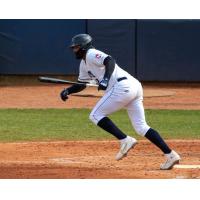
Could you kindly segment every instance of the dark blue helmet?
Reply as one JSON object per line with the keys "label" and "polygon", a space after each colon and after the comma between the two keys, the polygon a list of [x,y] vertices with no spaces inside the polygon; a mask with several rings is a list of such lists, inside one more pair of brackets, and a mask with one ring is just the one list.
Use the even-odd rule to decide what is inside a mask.
{"label": "dark blue helmet", "polygon": [[83,49],[87,49],[87,47],[92,45],[92,37],[90,35],[86,34],[77,34],[79,35],[75,35],[72,39],[70,47],[72,48],[76,46],[80,46],[82,50]]}
{"label": "dark blue helmet", "polygon": [[77,34],[79,35],[75,35],[72,39],[70,47],[71,48],[78,46],[80,47],[80,50],[79,51],[75,53],[75,55],[77,59],[81,59],[85,57],[86,54],[88,49],[93,48],[95,48],[92,45],[92,37],[90,35],[86,34]]}

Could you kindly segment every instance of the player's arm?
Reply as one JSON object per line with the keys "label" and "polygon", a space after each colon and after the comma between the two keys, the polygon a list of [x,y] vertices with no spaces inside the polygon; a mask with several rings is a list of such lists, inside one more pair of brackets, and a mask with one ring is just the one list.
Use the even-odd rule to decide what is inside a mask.
{"label": "player's arm", "polygon": [[69,87],[64,89],[60,94],[61,99],[64,101],[66,101],[68,99],[68,95],[75,93],[77,93],[85,89],[86,87],[86,83],[88,83],[90,80],[90,76],[89,78],[88,74],[83,65],[80,64],[79,69],[79,73],[78,82],[81,83],[85,83],[85,84],[73,84],[73,85]]}
{"label": "player's arm", "polygon": [[[86,88],[86,84],[81,84],[83,85],[79,84],[73,84],[73,85],[68,88],[67,87],[68,93],[68,95],[75,93],[77,93],[85,89]],[[83,83],[85,82],[78,81],[78,82]]]}
{"label": "player's arm", "polygon": [[106,57],[104,61],[105,69],[104,79],[108,79],[109,80],[114,70],[115,66],[115,61],[111,56],[107,56],[109,57]]}
{"label": "player's arm", "polygon": [[[75,93],[77,93],[85,89],[86,88],[86,84],[74,84],[68,88],[65,88],[60,94],[61,99],[64,101],[66,101],[68,99],[68,95]],[[85,83],[85,82],[78,81],[78,82]]]}
{"label": "player's arm", "polygon": [[98,89],[101,90],[106,90],[106,89],[108,86],[109,81],[112,74],[114,70],[115,66],[115,61],[111,56],[107,56],[104,60],[103,64],[105,65],[105,73],[103,79],[99,84],[99,85]]}

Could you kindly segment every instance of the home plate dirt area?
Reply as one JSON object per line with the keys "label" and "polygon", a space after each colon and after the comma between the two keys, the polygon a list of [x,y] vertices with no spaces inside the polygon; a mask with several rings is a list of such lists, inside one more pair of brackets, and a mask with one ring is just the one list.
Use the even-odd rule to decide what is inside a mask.
{"label": "home plate dirt area", "polygon": [[[165,158],[159,150],[147,140],[140,140],[136,147],[130,151],[127,157],[120,161],[115,161],[115,156],[119,149],[119,145],[118,141],[49,141],[4,143],[0,143],[0,178],[55,178],[78,179],[83,178],[102,179],[107,178],[113,179],[117,178],[134,179],[140,178],[147,179],[155,178],[162,179],[168,178],[173,179],[177,179],[200,178],[200,140],[168,140],[167,142],[171,148],[176,150],[180,155],[182,159],[179,165],[177,165],[171,170],[159,170],[160,164],[164,162]],[[89,88],[84,92],[71,96],[67,103],[62,102],[59,98],[59,93],[65,86],[40,85],[36,86],[1,86],[0,91],[1,100],[0,103],[0,108],[92,108],[98,100],[101,95],[93,88]],[[200,110],[200,84],[186,85],[154,84],[156,85],[144,85],[144,104],[145,108],[156,109],[177,109]]]}

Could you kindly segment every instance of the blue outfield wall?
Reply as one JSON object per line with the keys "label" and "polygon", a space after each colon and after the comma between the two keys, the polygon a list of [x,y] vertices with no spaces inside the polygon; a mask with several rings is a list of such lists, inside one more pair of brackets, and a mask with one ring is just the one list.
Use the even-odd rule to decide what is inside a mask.
{"label": "blue outfield wall", "polygon": [[200,81],[200,20],[138,20],[137,25],[137,68],[137,75],[138,79],[148,81]]}
{"label": "blue outfield wall", "polygon": [[95,47],[106,52],[114,57],[119,65],[137,78],[142,81],[200,81],[200,59],[199,55],[200,49],[200,20],[138,20],[130,19],[124,20],[120,19],[106,20],[63,19],[59,20],[50,19],[48,20],[0,20],[0,74],[4,75],[11,74],[43,74],[68,75],[78,74],[78,69],[79,61],[75,60],[74,56],[67,46],[70,42],[73,35],[80,33],[90,33],[94,39]]}
{"label": "blue outfield wall", "polygon": [[113,20],[88,20],[88,33],[94,36],[95,41],[94,39],[95,46],[96,48],[101,50],[110,55],[114,58],[119,66],[126,70],[130,73],[135,76],[135,62],[136,60],[135,55],[136,57],[135,34],[136,29],[135,26],[135,21],[137,20],[125,20],[115,19]]}
{"label": "blue outfield wall", "polygon": [[78,63],[74,58],[71,52],[67,46],[71,42],[71,37],[78,33],[86,31],[85,20],[0,20],[0,74],[74,74],[79,72],[76,66]]}

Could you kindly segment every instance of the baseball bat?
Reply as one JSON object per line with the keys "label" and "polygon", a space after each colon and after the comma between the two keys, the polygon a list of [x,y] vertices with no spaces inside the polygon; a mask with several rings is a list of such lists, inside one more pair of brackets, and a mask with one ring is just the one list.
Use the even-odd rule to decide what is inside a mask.
{"label": "baseball bat", "polygon": [[40,77],[37,79],[41,82],[48,83],[65,84],[77,84],[89,86],[93,87],[97,87],[99,86],[95,84],[87,83],[75,82],[67,80],[60,79],[48,77]]}

